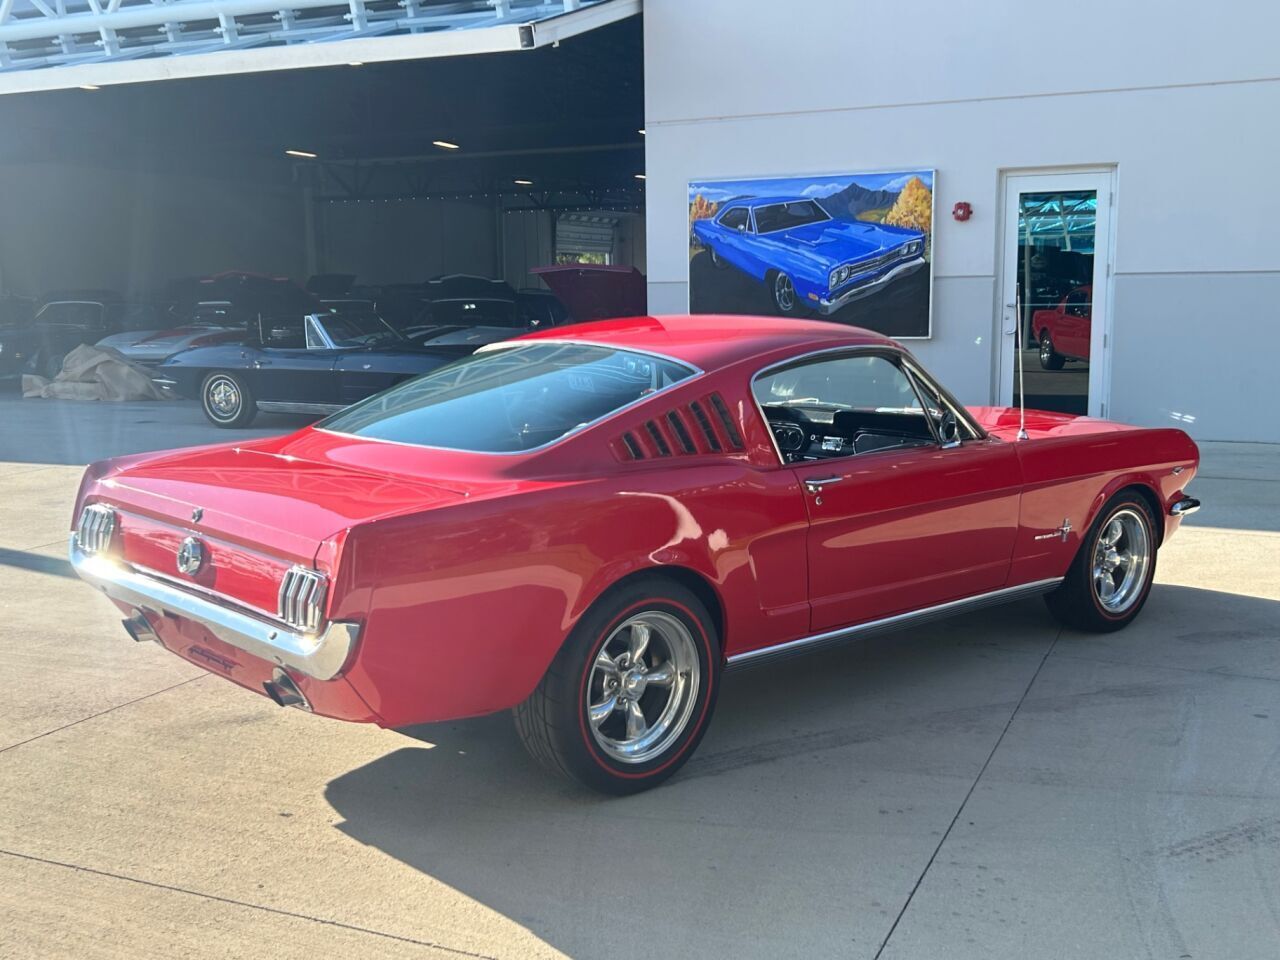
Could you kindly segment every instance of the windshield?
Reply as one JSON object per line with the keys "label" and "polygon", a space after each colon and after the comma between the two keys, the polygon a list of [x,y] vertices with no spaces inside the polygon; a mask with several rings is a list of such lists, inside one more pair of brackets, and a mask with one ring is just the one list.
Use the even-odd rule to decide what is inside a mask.
{"label": "windshield", "polygon": [[673,361],[602,346],[548,342],[528,344],[481,352],[399,385],[332,416],[318,425],[325,430],[372,438],[473,452],[496,453],[522,452],[550,443],[588,424],[692,375],[695,371]]}
{"label": "windshield", "polygon": [[246,324],[247,315],[242,311],[235,308],[229,303],[207,302],[197,304],[189,321],[189,325],[204,327],[242,327]]}
{"label": "windshield", "polygon": [[321,317],[321,321],[334,345],[339,347],[396,344],[407,343],[406,339],[375,314],[351,314],[331,314]]}
{"label": "windshield", "polygon": [[495,326],[513,328],[524,328],[517,316],[516,305],[513,301],[501,299],[432,300],[417,322],[427,325],[483,326]]}
{"label": "windshield", "polygon": [[757,232],[762,234],[832,219],[817,202],[809,200],[800,200],[757,207],[755,213]]}

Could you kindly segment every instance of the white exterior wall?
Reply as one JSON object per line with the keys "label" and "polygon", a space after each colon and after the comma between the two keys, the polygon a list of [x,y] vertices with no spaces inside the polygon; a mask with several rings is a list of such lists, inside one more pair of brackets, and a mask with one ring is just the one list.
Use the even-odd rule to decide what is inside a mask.
{"label": "white exterior wall", "polygon": [[[1272,413],[1271,339],[1280,323],[1280,64],[1273,39],[1280,34],[1280,5],[1232,0],[1211,7],[1183,0],[1152,5],[1080,0],[1068,7],[1001,0],[978,4],[923,0],[904,8],[853,0],[645,0],[648,259],[651,312],[687,310],[687,182],[693,179],[936,168],[934,338],[909,347],[967,403],[997,402],[1001,217],[1001,174],[1006,170],[1104,165],[1117,170],[1113,369],[1108,416],[1133,423],[1181,425],[1198,438],[1280,441],[1280,419]],[[950,209],[960,199],[973,203],[974,217],[964,224],[951,220]]]}

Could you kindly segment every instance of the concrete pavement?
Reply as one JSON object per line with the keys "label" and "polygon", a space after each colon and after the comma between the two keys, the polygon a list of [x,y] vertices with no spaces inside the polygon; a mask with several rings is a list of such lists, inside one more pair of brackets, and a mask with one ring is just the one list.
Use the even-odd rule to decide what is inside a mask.
{"label": "concrete pavement", "polygon": [[[548,778],[525,757],[506,716],[391,733],[281,710],[148,644],[130,643],[107,601],[67,576],[61,560],[77,480],[76,451],[162,446],[178,428],[120,421],[153,415],[82,404],[74,439],[0,402],[0,603],[7,623],[0,645],[0,958],[273,956],[595,958],[639,951],[651,957],[1055,958],[1274,958],[1280,933],[1280,448],[1206,443],[1204,469],[1192,489],[1207,505],[1160,554],[1156,588],[1138,623],[1104,638],[1062,631],[1035,600],[728,677],[712,728],[695,758],[667,787],[622,801],[594,797]],[[15,452],[15,436],[50,438]]]}

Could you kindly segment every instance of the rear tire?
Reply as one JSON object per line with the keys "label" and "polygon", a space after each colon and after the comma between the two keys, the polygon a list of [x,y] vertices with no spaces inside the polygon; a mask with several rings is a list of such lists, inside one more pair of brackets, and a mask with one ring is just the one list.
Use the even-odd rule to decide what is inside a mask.
{"label": "rear tire", "polygon": [[713,246],[708,246],[707,248],[712,266],[717,269],[725,269],[728,265],[717,253]]}
{"label": "rear tire", "polygon": [[207,419],[219,428],[234,428],[247,427],[257,415],[256,403],[243,377],[228,371],[215,371],[205,376],[200,392],[202,407]]}
{"label": "rear tire", "polygon": [[1044,370],[1062,370],[1066,358],[1056,352],[1050,333],[1046,330],[1042,330],[1037,338],[1039,345],[1039,362]]}
{"label": "rear tire", "polygon": [[645,577],[604,596],[578,623],[533,694],[513,711],[517,730],[531,756],[546,768],[599,792],[617,795],[635,794],[664,782],[686,762],[702,738],[714,710],[721,668],[720,644],[708,611],[695,595],[678,584],[658,577]]}
{"label": "rear tire", "polygon": [[1131,490],[1119,493],[1106,504],[1085,536],[1062,584],[1044,599],[1052,613],[1066,625],[1089,632],[1111,632],[1123,628],[1135,619],[1146,602],[1154,576],[1157,556],[1155,522],[1147,501],[1139,494]]}

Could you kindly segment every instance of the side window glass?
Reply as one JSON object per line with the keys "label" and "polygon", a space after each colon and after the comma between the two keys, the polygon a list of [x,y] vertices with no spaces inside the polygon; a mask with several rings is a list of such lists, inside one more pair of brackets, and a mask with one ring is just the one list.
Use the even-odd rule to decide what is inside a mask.
{"label": "side window glass", "polygon": [[1090,300],[1088,291],[1082,290],[1075,290],[1069,294],[1066,303],[1065,312],[1071,316],[1086,317],[1090,316]]}
{"label": "side window glass", "polygon": [[940,437],[962,441],[978,439],[978,436],[950,402],[917,371],[913,369],[911,375],[919,393],[924,399],[929,416],[934,422],[936,431]]}
{"label": "side window glass", "polygon": [[102,324],[102,306],[96,303],[82,302],[60,302],[48,304],[39,314],[38,321],[43,324],[67,325],[88,328],[94,328]]}
{"label": "side window glass", "polygon": [[757,377],[753,384],[754,394],[764,411],[785,460],[794,462],[860,454],[902,447],[930,445],[935,442],[934,429],[910,378],[898,364],[884,356],[863,354],[809,362]]}
{"label": "side window glass", "polygon": [[731,210],[724,214],[721,220],[722,225],[730,229],[738,230],[746,227],[748,220],[748,211],[744,208],[738,207]]}

